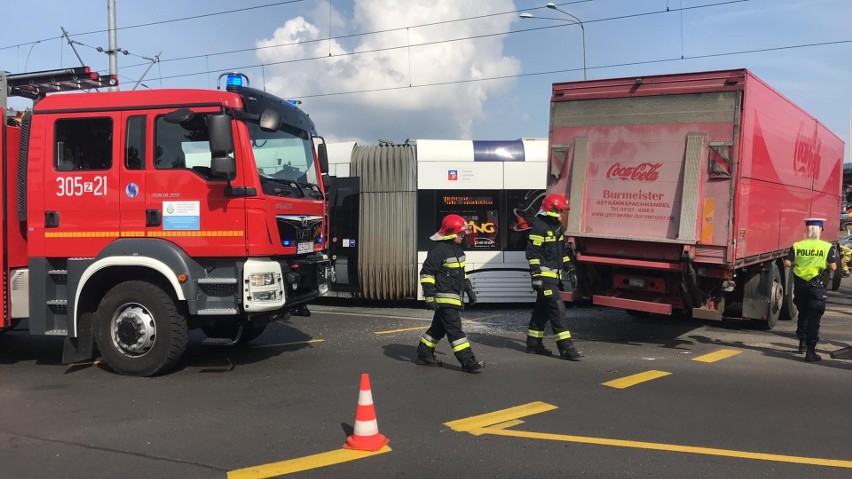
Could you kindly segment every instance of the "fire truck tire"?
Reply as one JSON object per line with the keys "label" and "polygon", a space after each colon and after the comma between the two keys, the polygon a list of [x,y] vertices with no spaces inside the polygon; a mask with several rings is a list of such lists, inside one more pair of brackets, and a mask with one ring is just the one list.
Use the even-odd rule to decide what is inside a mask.
{"label": "fire truck tire", "polygon": [[166,372],[176,365],[186,349],[188,341],[187,321],[179,306],[169,293],[153,283],[133,280],[120,283],[109,290],[100,303],[95,331],[98,349],[109,366],[118,373],[136,376],[150,376]]}

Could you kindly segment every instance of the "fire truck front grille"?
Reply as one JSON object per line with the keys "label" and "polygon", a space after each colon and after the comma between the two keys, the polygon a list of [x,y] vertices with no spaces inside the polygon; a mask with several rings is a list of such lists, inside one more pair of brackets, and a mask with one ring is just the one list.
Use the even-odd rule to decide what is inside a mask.
{"label": "fire truck front grille", "polygon": [[280,238],[283,246],[296,246],[298,242],[317,242],[320,238],[322,234],[322,218],[318,216],[294,216],[280,215],[276,217]]}

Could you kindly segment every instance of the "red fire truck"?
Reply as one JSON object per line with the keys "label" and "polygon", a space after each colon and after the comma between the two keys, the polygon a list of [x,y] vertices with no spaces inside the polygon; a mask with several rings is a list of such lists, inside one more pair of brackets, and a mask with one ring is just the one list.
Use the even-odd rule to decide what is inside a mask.
{"label": "red fire truck", "polygon": [[[228,75],[226,90],[161,90],[49,94],[115,85],[117,80],[80,68],[33,73],[0,75],[0,97],[2,101],[3,251],[4,313],[0,329],[11,328],[27,317],[30,334],[65,336],[64,363],[90,359],[97,349],[111,369],[124,374],[146,376],[164,372],[175,366],[186,349],[189,329],[200,328],[213,341],[233,343],[251,341],[272,321],[291,314],[309,315],[305,304],[325,292],[333,278],[327,251],[327,206],[323,176],[328,171],[325,144],[308,115],[289,102],[247,86],[248,78],[240,74]],[[34,100],[32,111],[7,117],[8,96],[22,96]]]}
{"label": "red fire truck", "polygon": [[[577,289],[563,294],[566,300],[585,298],[598,305],[664,315],[680,311],[697,318],[720,320],[724,316],[752,319],[761,327],[772,328],[779,319],[794,319],[798,313],[792,302],[792,274],[781,261],[793,243],[803,238],[805,217],[822,217],[828,219],[822,238],[835,243],[838,237],[844,143],[827,128],[745,69],[553,84],[550,126],[551,165],[548,191],[568,194],[571,208],[565,234],[576,259]],[[841,276],[837,273],[831,286],[837,290]]]}

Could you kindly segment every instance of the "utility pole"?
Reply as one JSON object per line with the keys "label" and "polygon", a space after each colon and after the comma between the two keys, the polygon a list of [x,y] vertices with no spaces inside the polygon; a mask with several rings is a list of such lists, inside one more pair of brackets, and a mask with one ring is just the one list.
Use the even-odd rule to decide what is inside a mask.
{"label": "utility pole", "polygon": [[[117,78],[117,51],[116,28],[116,13],[115,0],[107,0],[108,6],[108,31],[109,43],[108,47],[109,63],[109,74]],[[119,90],[118,86],[110,86],[108,91],[117,91]]]}

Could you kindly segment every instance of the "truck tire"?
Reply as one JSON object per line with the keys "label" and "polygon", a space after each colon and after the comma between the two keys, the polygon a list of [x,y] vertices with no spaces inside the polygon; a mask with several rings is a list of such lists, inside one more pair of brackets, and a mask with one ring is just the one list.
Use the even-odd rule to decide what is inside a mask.
{"label": "truck tire", "polygon": [[758,329],[770,330],[776,326],[781,315],[785,298],[785,293],[784,283],[779,268],[776,263],[770,263],[770,279],[768,291],[768,308],[766,321],[757,321]]}
{"label": "truck tire", "polygon": [[136,376],[150,376],[168,371],[176,365],[185,351],[188,343],[187,321],[179,306],[169,293],[153,283],[133,280],[120,283],[108,291],[99,305],[95,335],[98,348],[108,365],[117,373]]}
{"label": "truck tire", "polygon": [[786,321],[795,320],[798,315],[798,311],[794,301],[793,274],[791,268],[784,266],[784,297],[781,312],[779,319],[782,321]]}

